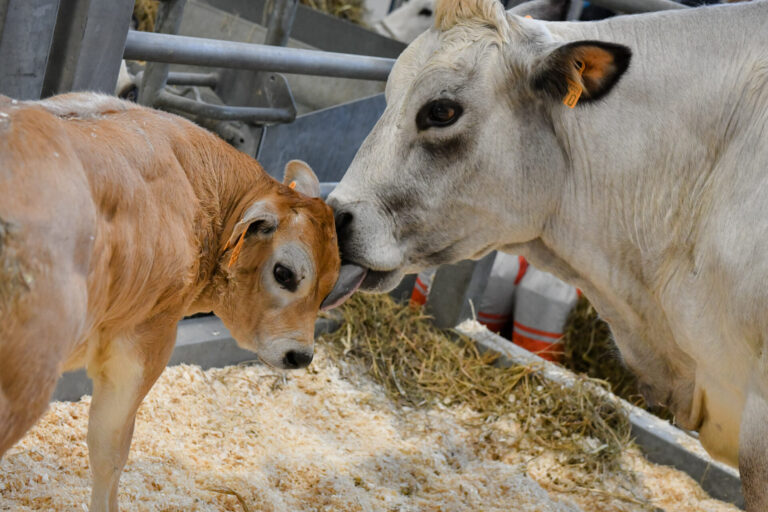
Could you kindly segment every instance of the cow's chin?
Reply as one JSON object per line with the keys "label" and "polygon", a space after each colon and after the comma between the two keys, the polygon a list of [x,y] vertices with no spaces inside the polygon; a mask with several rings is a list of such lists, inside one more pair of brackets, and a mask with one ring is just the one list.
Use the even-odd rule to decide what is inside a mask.
{"label": "cow's chin", "polygon": [[386,271],[377,271],[369,269],[365,278],[359,287],[361,291],[369,293],[384,293],[392,290],[398,285],[404,276],[404,271],[397,269]]}

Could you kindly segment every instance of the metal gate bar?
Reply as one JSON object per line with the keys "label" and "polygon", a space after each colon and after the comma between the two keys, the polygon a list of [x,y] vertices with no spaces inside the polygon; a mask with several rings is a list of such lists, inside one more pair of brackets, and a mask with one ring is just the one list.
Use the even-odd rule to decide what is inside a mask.
{"label": "metal gate bar", "polygon": [[243,43],[174,35],[129,31],[124,52],[124,59],[204,66],[234,68],[293,73],[310,75],[385,81],[394,64],[394,59],[372,57]]}
{"label": "metal gate bar", "polygon": [[626,14],[658,11],[676,9],[685,9],[689,7],[671,0],[590,0],[592,4],[601,7]]}

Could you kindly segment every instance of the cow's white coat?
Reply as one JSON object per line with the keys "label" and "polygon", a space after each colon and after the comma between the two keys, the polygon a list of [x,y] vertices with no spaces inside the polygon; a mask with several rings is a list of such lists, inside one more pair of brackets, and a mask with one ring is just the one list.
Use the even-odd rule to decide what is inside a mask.
{"label": "cow's white coat", "polygon": [[[446,0],[444,9],[456,9],[455,22],[423,34],[400,56],[387,84],[387,108],[329,201],[334,207],[355,215],[341,242],[345,258],[372,269],[363,287],[382,291],[396,284],[403,274],[445,262],[480,257],[495,248],[524,255],[536,265],[581,288],[611,326],[624,359],[659,400],[669,404],[681,426],[699,430],[703,445],[718,459],[740,464],[750,511],[768,507],[768,407],[760,407],[768,396],[768,51],[768,1],[618,18],[595,23],[547,23],[508,15],[488,0]],[[634,52],[629,69],[606,98],[570,109],[531,86],[532,74],[555,47],[577,40],[599,40],[626,45]],[[420,107],[437,96],[457,100],[465,110],[452,126],[417,131],[414,119]],[[747,396],[755,406],[740,421]]]}

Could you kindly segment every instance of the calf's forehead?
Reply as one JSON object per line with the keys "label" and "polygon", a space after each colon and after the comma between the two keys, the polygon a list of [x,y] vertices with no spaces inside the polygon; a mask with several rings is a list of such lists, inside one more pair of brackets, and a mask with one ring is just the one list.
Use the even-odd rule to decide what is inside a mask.
{"label": "calf's forehead", "polygon": [[319,281],[318,285],[321,291],[329,291],[335,282],[340,264],[340,260],[334,223],[333,213],[330,207],[319,198],[303,199],[301,204],[292,206],[286,220],[285,236],[301,244],[306,250],[311,259]]}

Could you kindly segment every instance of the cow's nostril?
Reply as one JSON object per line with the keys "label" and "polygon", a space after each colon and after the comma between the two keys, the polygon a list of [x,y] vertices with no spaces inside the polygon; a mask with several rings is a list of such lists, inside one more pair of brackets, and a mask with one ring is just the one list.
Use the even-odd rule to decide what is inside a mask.
{"label": "cow's nostril", "polygon": [[309,352],[290,350],[285,355],[283,359],[284,366],[289,369],[294,369],[306,367],[310,364],[313,358],[313,353]]}
{"label": "cow's nostril", "polygon": [[337,234],[341,237],[345,234],[352,222],[353,218],[353,214],[348,211],[341,210],[336,213],[335,218],[335,222]]}

